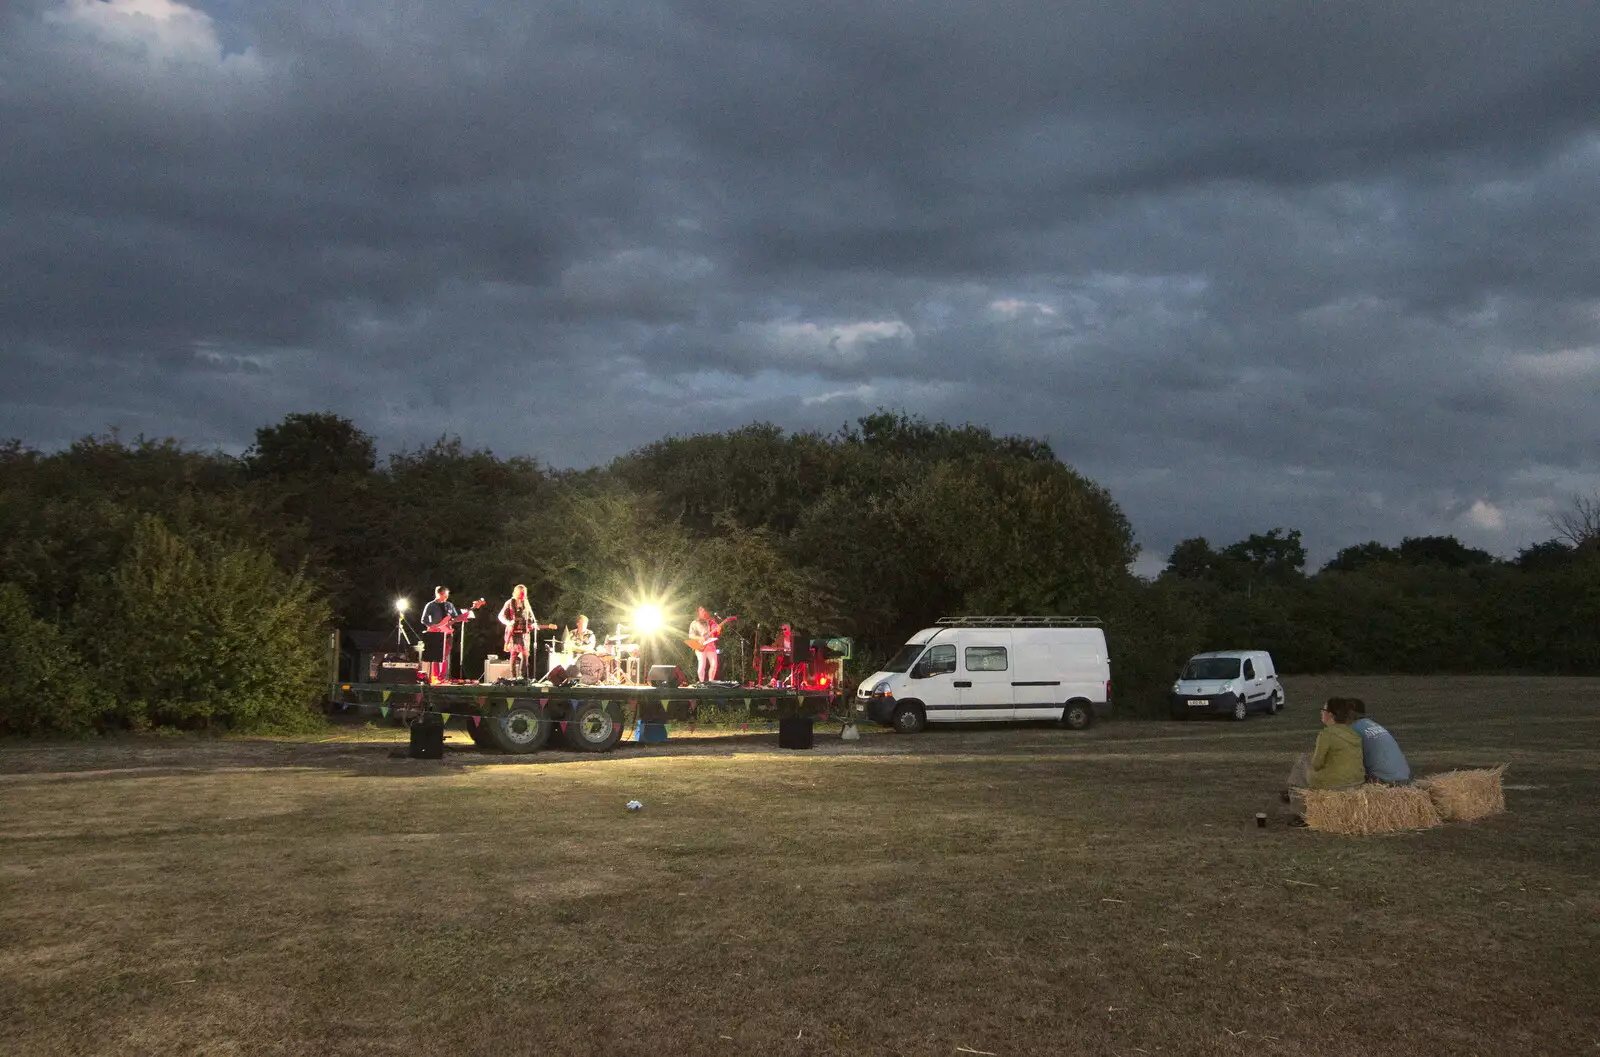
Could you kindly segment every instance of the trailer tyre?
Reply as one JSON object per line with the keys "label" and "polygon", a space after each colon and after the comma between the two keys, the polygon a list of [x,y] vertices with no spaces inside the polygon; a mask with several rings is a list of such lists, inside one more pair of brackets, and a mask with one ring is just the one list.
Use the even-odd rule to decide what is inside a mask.
{"label": "trailer tyre", "polygon": [[1064,707],[1061,722],[1062,727],[1073,730],[1085,730],[1092,724],[1093,715],[1090,703],[1079,700],[1068,702]]}
{"label": "trailer tyre", "polygon": [[479,726],[488,728],[489,742],[506,753],[519,754],[531,753],[543,747],[549,740],[552,723],[536,702],[517,701],[503,714],[485,718]]}
{"label": "trailer tyre", "polygon": [[572,749],[584,752],[607,752],[615,748],[622,738],[623,726],[620,717],[605,701],[585,701],[575,703],[565,725],[566,740]]}
{"label": "trailer tyre", "polygon": [[477,722],[472,722],[470,716],[467,721],[470,736],[475,746],[486,749],[497,747],[492,737],[490,728],[493,720],[486,718],[481,719]]}

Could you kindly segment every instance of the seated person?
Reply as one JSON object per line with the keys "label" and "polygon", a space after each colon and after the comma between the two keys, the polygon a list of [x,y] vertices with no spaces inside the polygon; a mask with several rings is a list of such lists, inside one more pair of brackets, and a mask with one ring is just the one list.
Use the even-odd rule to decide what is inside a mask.
{"label": "seated person", "polygon": [[1302,754],[1291,769],[1288,780],[1289,790],[1285,792],[1284,799],[1294,805],[1296,822],[1303,825],[1303,802],[1296,792],[1305,788],[1330,789],[1360,787],[1365,779],[1361,737],[1348,725],[1357,716],[1345,698],[1330,698],[1321,713],[1322,728],[1312,754]]}
{"label": "seated person", "polygon": [[1393,735],[1376,721],[1366,717],[1364,702],[1358,698],[1341,698],[1336,700],[1346,701],[1356,717],[1350,725],[1361,737],[1366,781],[1400,785],[1411,784],[1411,771],[1408,762]]}

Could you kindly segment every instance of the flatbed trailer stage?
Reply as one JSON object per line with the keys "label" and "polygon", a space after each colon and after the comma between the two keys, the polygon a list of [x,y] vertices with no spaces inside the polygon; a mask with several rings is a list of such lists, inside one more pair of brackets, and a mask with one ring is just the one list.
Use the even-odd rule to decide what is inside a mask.
{"label": "flatbed trailer stage", "polygon": [[662,689],[651,685],[556,685],[534,682],[407,684],[336,681],[330,686],[329,704],[332,709],[371,712],[397,717],[415,727],[444,726],[453,722],[464,725],[478,745],[510,753],[531,753],[545,746],[555,734],[561,735],[570,749],[589,752],[611,752],[634,725],[692,721],[716,709],[738,706],[755,720],[815,719],[828,717],[838,697],[831,688],[814,690],[709,684]]}

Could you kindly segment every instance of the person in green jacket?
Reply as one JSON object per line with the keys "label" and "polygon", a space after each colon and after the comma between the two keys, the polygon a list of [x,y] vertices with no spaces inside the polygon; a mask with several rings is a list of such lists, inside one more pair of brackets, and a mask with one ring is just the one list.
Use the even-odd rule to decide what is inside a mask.
{"label": "person in green jacket", "polygon": [[1305,788],[1324,789],[1359,787],[1365,783],[1365,771],[1361,736],[1349,725],[1358,717],[1344,698],[1330,698],[1320,713],[1323,728],[1319,733],[1312,753],[1301,755],[1291,769],[1288,780],[1289,789],[1285,797],[1294,807],[1294,815],[1299,825],[1303,823],[1303,801],[1296,792]]}

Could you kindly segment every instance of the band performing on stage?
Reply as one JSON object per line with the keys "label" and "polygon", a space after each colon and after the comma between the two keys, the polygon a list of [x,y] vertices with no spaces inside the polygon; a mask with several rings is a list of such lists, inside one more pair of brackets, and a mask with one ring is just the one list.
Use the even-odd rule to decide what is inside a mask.
{"label": "band performing on stage", "polygon": [[[674,634],[651,606],[640,609],[633,624],[617,623],[609,634],[599,635],[583,612],[575,614],[570,624],[541,621],[536,615],[526,584],[517,584],[496,613],[503,630],[500,654],[483,655],[483,683],[512,682],[557,685],[643,685],[646,661],[671,673],[682,652],[673,642],[678,639],[695,656],[697,681],[704,685],[741,685],[728,679],[724,657],[732,656],[747,685],[794,688],[827,686],[842,670],[834,654],[813,644],[813,655],[797,657],[791,625],[781,625],[770,643],[759,640],[747,655],[745,638],[739,636],[731,653],[722,648],[732,640],[729,626],[739,619],[699,606],[683,631]],[[482,597],[461,608],[452,602],[450,588],[440,584],[419,616],[422,630],[414,642],[407,628],[405,599],[397,600],[398,624],[391,638],[399,652],[385,655],[403,666],[407,648],[416,650],[418,679],[432,684],[480,682],[466,673],[465,626],[486,603]],[[752,668],[755,682],[747,681]]]}

